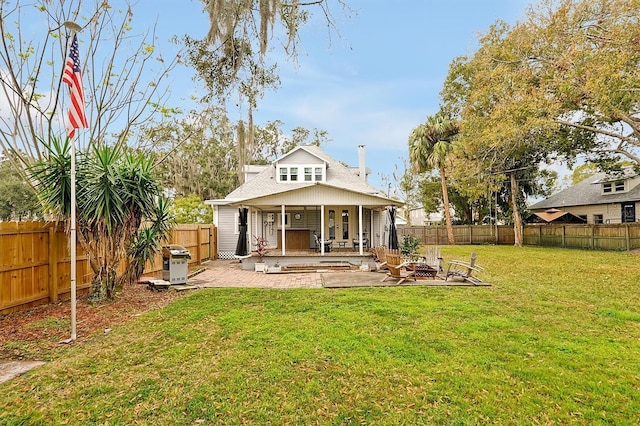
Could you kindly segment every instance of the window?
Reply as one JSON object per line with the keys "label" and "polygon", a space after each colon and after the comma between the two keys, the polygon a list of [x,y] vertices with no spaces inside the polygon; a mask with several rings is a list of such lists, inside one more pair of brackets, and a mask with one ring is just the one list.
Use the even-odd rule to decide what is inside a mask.
{"label": "window", "polygon": [[[290,227],[290,222],[291,224],[290,217],[290,213],[285,213],[285,227]],[[277,216],[277,221],[276,226],[277,228],[281,228],[282,222],[282,218],[281,213],[278,213]]]}
{"label": "window", "polygon": [[602,186],[602,191],[606,194],[618,192],[624,192],[625,190],[625,183],[624,179],[619,181],[603,183]]}
{"label": "window", "polygon": [[320,182],[324,181],[324,167],[312,165],[303,165],[287,166],[278,166],[278,182],[297,182],[301,181],[308,182]]}
{"label": "window", "polygon": [[593,216],[593,220],[594,224],[602,224],[604,223],[603,219],[603,215],[601,214],[594,214]]}
{"label": "window", "polygon": [[344,240],[348,240],[349,238],[349,210],[342,210],[342,239]]}

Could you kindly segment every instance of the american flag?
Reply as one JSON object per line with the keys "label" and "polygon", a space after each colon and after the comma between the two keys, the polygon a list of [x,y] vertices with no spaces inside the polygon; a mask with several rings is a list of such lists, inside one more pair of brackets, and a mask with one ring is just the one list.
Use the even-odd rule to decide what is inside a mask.
{"label": "american flag", "polygon": [[82,128],[88,128],[84,99],[78,48],[77,36],[74,34],[70,49],[63,72],[62,81],[68,85],[70,89],[70,96],[71,106],[68,113],[67,133],[69,138],[73,138],[75,134],[75,129]]}

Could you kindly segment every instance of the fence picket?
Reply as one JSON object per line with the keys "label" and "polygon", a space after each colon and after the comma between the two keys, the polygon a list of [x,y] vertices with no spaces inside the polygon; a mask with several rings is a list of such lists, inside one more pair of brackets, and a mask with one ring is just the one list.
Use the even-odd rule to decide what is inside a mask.
{"label": "fence picket", "polygon": [[[62,297],[69,297],[70,289],[70,269],[69,238],[62,228],[48,222],[0,222],[0,315],[46,303],[55,302]],[[170,243],[184,246],[193,254],[189,264],[199,264],[203,261],[215,257],[217,250],[213,247],[217,230],[214,225],[179,225],[173,230]],[[92,275],[88,258],[79,245],[77,250],[78,292],[88,291]],[[152,267],[148,264],[144,274],[155,275],[162,271],[162,256],[158,255]],[[202,238],[200,234],[206,232],[206,238]],[[120,269],[124,270],[124,263]]]}

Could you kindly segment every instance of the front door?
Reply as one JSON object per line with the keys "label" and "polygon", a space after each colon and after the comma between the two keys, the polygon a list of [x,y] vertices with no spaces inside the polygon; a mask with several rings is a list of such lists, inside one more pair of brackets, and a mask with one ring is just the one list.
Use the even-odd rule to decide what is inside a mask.
{"label": "front door", "polygon": [[621,204],[621,219],[622,223],[636,222],[635,202],[627,202]]}
{"label": "front door", "polygon": [[325,213],[326,217],[325,228],[325,232],[326,238],[333,240],[336,242],[349,242],[352,234],[351,225],[352,227],[353,213],[351,207],[331,206],[333,207],[326,207]]}

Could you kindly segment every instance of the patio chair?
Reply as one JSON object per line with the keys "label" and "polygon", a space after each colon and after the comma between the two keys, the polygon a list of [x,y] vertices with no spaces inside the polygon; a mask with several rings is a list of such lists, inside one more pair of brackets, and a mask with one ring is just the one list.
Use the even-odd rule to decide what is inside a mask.
{"label": "patio chair", "polygon": [[385,269],[383,270],[388,270],[386,256],[386,248],[383,246],[377,246],[373,248],[375,257],[376,266],[376,270],[379,271]]}
{"label": "patio chair", "polygon": [[441,252],[440,254],[440,248],[436,247],[427,247],[424,256],[420,257],[421,262],[426,264],[437,271],[438,273],[443,272]]}
{"label": "patio chair", "polygon": [[484,270],[484,268],[476,264],[477,254],[472,252],[469,262],[458,260],[454,260],[447,262],[448,264],[447,272],[445,277],[445,281],[448,281],[449,277],[458,277],[463,279],[463,281],[468,281],[476,285],[484,282],[472,274],[475,272],[480,272]]}
{"label": "patio chair", "polygon": [[386,256],[387,262],[387,266],[389,270],[386,276],[382,281],[383,282],[390,278],[394,278],[398,280],[397,283],[398,285],[403,283],[407,279],[411,278],[416,282],[415,271],[407,271],[401,257],[400,253],[393,253],[387,252]]}
{"label": "patio chair", "polygon": [[[332,248],[333,240],[325,240],[324,243],[324,251],[327,252],[331,252]],[[317,252],[321,252],[321,243],[322,245],[320,238],[317,234],[314,234],[316,246],[316,250]]]}

